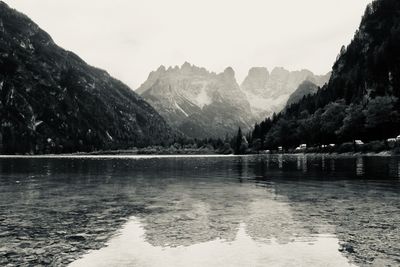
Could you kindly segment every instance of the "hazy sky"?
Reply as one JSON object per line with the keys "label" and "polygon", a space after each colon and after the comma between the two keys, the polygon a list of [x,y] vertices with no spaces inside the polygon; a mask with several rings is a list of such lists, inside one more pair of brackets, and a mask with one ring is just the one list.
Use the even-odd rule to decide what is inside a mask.
{"label": "hazy sky", "polygon": [[227,66],[233,66],[240,83],[251,66],[264,66],[270,69],[276,66],[282,66],[292,70],[307,68],[318,74],[325,74],[330,70],[341,46],[349,43],[359,24],[366,5],[372,0],[139,0],[4,0],[12,7],[26,14],[48,32],[59,45],[76,53],[90,64],[104,69],[130,86],[135,89],[145,80],[150,72],[160,66],[180,65],[186,61],[219,73]]}

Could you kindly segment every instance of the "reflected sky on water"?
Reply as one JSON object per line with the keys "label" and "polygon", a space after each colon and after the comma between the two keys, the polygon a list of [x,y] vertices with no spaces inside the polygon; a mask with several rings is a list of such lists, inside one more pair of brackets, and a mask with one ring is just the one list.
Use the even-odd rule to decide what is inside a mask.
{"label": "reflected sky on water", "polygon": [[[100,252],[105,262],[117,266],[122,262],[147,261],[150,267],[157,256],[170,259],[169,267],[187,263],[191,256],[195,259],[206,258],[208,254],[219,250],[223,253],[211,257],[206,266],[236,259],[237,265],[252,262],[261,266],[270,260],[271,266],[282,266],[285,262],[297,260],[316,266],[330,262],[352,262],[357,265],[372,264],[398,264],[400,259],[399,221],[400,201],[399,157],[338,157],[326,155],[262,155],[239,157],[142,158],[138,157],[54,158],[26,158],[0,159],[0,236],[2,263],[16,261],[40,264],[45,258],[51,260],[51,264],[64,265],[85,254],[83,261]],[[110,253],[110,248],[118,248],[120,254]],[[132,252],[132,246],[141,247],[143,253],[137,248]],[[304,257],[290,251],[301,251]],[[131,243],[120,241],[130,237]],[[175,253],[181,257],[174,258]]]}

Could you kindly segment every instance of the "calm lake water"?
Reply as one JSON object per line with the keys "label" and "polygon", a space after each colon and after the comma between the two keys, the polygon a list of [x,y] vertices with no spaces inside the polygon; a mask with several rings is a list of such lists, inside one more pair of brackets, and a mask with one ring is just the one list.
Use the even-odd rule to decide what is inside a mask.
{"label": "calm lake water", "polygon": [[400,157],[349,157],[302,155],[264,155],[237,157],[122,157],[0,158],[0,266],[21,266],[48,265],[57,266],[220,266],[400,266]]}

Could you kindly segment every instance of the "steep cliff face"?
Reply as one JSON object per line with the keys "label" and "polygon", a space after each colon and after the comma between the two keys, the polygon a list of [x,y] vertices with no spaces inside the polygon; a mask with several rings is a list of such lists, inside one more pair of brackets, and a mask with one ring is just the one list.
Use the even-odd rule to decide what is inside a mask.
{"label": "steep cliff face", "polygon": [[114,79],[104,71],[88,65],[76,55],[57,46],[48,34],[42,30],[26,16],[8,7],[4,2],[0,2],[0,149],[1,153],[48,153],[86,151],[107,148],[118,148],[132,146],[142,146],[156,143],[167,142],[173,133],[164,120],[153,108],[134,92],[118,80]]}
{"label": "steep cliff face", "polygon": [[184,63],[181,67],[170,68],[166,69],[162,66],[156,71],[151,73],[148,78],[137,91],[147,101],[172,125],[181,131],[187,136],[196,138],[213,137],[222,137],[235,131],[239,126],[247,130],[254,120],[250,107],[245,95],[241,90],[235,79],[235,74],[232,68],[228,68],[222,73],[218,74],[209,72],[205,69],[194,66],[188,63]]}
{"label": "steep cliff face", "polygon": [[306,80],[310,81],[319,86],[323,85],[329,80],[330,74],[319,76],[314,74],[310,71],[306,70],[296,71],[289,71],[283,68],[275,68],[270,72],[265,68],[253,68],[249,70],[248,75],[242,83],[241,87],[246,94],[251,106],[253,113],[257,115],[260,118],[268,117],[274,113],[281,111],[284,107],[290,95],[298,88],[300,84]]}

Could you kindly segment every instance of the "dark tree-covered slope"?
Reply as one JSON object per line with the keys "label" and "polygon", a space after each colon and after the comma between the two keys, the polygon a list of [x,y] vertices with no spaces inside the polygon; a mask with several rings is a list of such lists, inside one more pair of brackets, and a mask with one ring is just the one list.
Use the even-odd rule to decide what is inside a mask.
{"label": "dark tree-covered slope", "polygon": [[110,148],[123,148],[133,146],[143,146],[158,143],[167,142],[171,135],[171,130],[161,116],[147,103],[128,87],[102,70],[90,66],[73,53],[58,47],[47,33],[42,30],[26,16],[8,7],[5,3],[0,1],[0,153],[53,153],[83,151]]}
{"label": "dark tree-covered slope", "polygon": [[283,112],[264,122],[268,126],[261,133],[259,124],[256,128],[255,143],[263,148],[276,148],[277,146],[294,147],[301,143],[312,145],[350,141],[355,139],[370,140],[384,139],[397,136],[400,132],[399,98],[400,94],[400,0],[377,0],[368,5],[359,28],[350,44],[342,49],[334,65],[329,83],[321,88],[316,94],[307,96],[297,103],[291,105]]}
{"label": "dark tree-covered slope", "polygon": [[304,97],[310,95],[315,94],[318,90],[318,86],[312,82],[307,80],[303,82],[302,82],[296,90],[296,91],[291,94],[286,104],[286,106],[289,106],[298,102]]}

